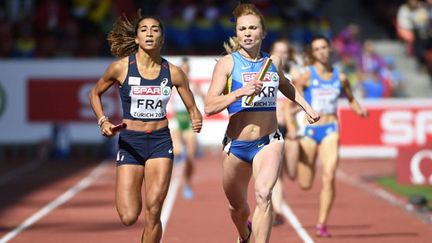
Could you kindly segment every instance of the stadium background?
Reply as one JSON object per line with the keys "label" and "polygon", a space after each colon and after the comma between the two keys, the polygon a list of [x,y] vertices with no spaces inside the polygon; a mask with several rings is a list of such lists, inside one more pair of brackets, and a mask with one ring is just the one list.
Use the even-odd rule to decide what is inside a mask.
{"label": "stadium background", "polygon": [[[224,53],[222,43],[233,34],[231,13],[238,1],[201,1],[185,0],[181,1],[83,0],[58,1],[52,0],[5,0],[0,2],[0,105],[0,187],[9,194],[14,187],[13,180],[8,178],[23,168],[36,168],[39,164],[57,162],[67,164],[64,175],[70,175],[86,166],[76,160],[111,158],[115,151],[116,138],[107,139],[100,136],[88,100],[88,91],[112,60],[105,37],[120,14],[132,16],[139,7],[146,14],[157,14],[164,22],[166,39],[162,54],[174,64],[179,64],[182,57],[189,56],[191,68],[190,80],[200,84],[202,91],[206,92],[215,60]],[[314,34],[323,34],[333,40],[335,63],[351,76],[356,96],[369,108],[370,116],[368,120],[360,120],[353,115],[344,101],[340,102],[342,158],[364,160],[372,171],[380,168],[380,163],[367,163],[375,159],[387,161],[391,166],[385,173],[373,179],[373,183],[399,197],[407,205],[418,197],[432,200],[431,190],[432,178],[432,100],[430,96],[432,89],[428,58],[421,59],[405,45],[397,31],[397,14],[400,7],[405,1],[369,0],[344,1],[340,0],[278,1],[259,0],[253,1],[264,14],[268,30],[262,49],[267,50],[272,42],[280,38],[288,38],[299,54]],[[214,152],[218,147],[225,129],[227,114],[205,118],[203,131],[199,138],[204,150]],[[120,107],[117,93],[113,91],[104,100],[107,114],[115,121],[120,121]],[[368,97],[365,87],[366,82],[377,82],[383,91],[379,97]],[[430,204],[424,203],[414,213],[430,219]],[[0,198],[0,215],[15,200]],[[359,57],[367,54],[375,64],[368,67]],[[55,179],[42,172],[41,176],[46,184],[55,183]],[[31,192],[31,188],[26,188],[17,198]],[[32,173],[29,169],[22,173]]]}

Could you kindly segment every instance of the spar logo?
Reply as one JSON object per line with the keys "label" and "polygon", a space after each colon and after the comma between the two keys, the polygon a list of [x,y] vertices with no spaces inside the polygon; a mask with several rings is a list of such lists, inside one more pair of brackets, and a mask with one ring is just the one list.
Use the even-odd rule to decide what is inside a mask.
{"label": "spar logo", "polygon": [[432,143],[429,143],[424,146],[410,146],[400,147],[398,150],[398,155],[396,163],[396,171],[398,182],[401,183],[419,185],[432,185]]}
{"label": "spar logo", "polygon": [[380,118],[380,122],[383,132],[381,136],[381,140],[384,144],[395,145],[409,145],[414,144],[421,145],[425,145],[428,141],[432,141],[432,110],[427,109],[425,110],[399,110],[385,111]]}
{"label": "spar logo", "polygon": [[[264,77],[262,81],[264,82],[268,82],[272,81],[275,82],[279,81],[279,78],[277,73],[273,72],[267,72]],[[243,82],[249,82],[254,81],[255,77],[257,76],[258,72],[245,72],[243,73],[242,74],[242,78]]]}
{"label": "spar logo", "polygon": [[132,94],[135,95],[160,95],[161,93],[161,87],[159,86],[132,86]]}
{"label": "spar logo", "polygon": [[413,184],[431,184],[432,186],[432,174],[428,175],[427,174],[424,169],[422,171],[422,168],[428,166],[426,165],[422,165],[422,163],[429,163],[429,168],[432,168],[432,150],[424,149],[426,150],[421,150],[416,153],[412,158],[410,162],[410,170],[411,174],[410,179]]}

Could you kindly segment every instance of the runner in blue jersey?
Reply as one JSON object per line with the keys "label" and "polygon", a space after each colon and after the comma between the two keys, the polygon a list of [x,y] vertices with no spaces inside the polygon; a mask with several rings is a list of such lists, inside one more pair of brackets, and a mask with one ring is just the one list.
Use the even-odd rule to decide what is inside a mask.
{"label": "runner in blue jersey", "polygon": [[[272,206],[271,197],[272,189],[278,176],[283,148],[283,137],[277,129],[276,108],[276,96],[278,89],[285,95],[305,109],[311,122],[317,121],[319,116],[296,91],[290,82],[286,80],[280,67],[281,63],[277,56],[271,56],[273,62],[264,77],[264,81],[255,81],[254,79],[268,54],[261,52],[261,45],[265,35],[265,29],[263,16],[253,4],[239,4],[234,11],[236,37],[230,38],[230,43],[225,46],[229,54],[223,57],[217,62],[205,102],[205,111],[207,115],[215,114],[227,108],[230,116],[224,142],[223,187],[229,202],[230,214],[239,234],[238,242],[250,242],[252,234],[257,243],[269,242],[272,223]],[[250,211],[247,200],[248,184],[252,175],[255,179],[255,185],[256,207],[253,214],[252,223],[248,222]],[[251,105],[246,104],[247,97],[256,94]]]}
{"label": "runner in blue jersey", "polygon": [[168,62],[160,56],[160,52],[164,39],[162,22],[158,18],[150,16],[139,17],[132,24],[126,17],[117,21],[108,37],[113,55],[120,58],[111,64],[90,92],[90,101],[93,109],[98,119],[98,124],[104,136],[113,136],[115,132],[111,129],[115,127],[104,114],[102,102],[102,95],[114,84],[118,84],[123,108],[123,123],[127,124],[127,129],[120,132],[116,172],[116,207],[122,223],[128,226],[133,224],[137,221],[143,206],[141,191],[144,180],[145,206],[145,228],[142,235],[141,242],[160,242],[162,234],[162,228],[160,217],[163,204],[168,190],[173,164],[173,147],[166,117],[166,107],[174,86],[182,98],[190,117],[193,131],[199,132],[202,126],[202,116],[197,108],[185,74],[180,68]]}
{"label": "runner in blue jersey", "polygon": [[319,152],[323,170],[322,175],[322,182],[323,184],[321,192],[319,214],[316,230],[317,235],[321,237],[329,237],[330,235],[326,227],[327,221],[335,196],[335,176],[338,163],[339,153],[339,134],[337,112],[337,101],[342,90],[343,90],[354,112],[362,117],[367,117],[367,112],[360,105],[354,97],[348,81],[346,75],[333,68],[330,62],[330,42],[325,36],[317,36],[312,39],[307,51],[308,59],[311,64],[305,72],[294,82],[298,90],[303,92],[305,98],[314,110],[318,111],[321,117],[319,121],[312,125],[306,125],[304,129],[304,133],[300,141],[300,160],[298,164],[298,180],[302,189],[310,189],[315,175],[315,163],[317,156],[317,152]]}

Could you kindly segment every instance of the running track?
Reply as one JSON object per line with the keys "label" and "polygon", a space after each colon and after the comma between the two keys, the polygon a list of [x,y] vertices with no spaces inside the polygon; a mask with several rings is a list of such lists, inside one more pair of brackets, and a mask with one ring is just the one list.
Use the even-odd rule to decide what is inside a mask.
{"label": "running track", "polygon": [[[31,162],[20,164],[15,168],[3,168],[0,177],[0,243],[10,242],[15,243],[49,243],[102,242],[108,243],[121,242],[139,242],[142,226],[142,219],[133,227],[124,227],[119,222],[114,204],[114,187],[115,173],[113,161],[80,160],[74,161]],[[280,226],[273,228],[271,242],[277,243],[290,242],[384,242],[401,243],[432,242],[432,225],[403,209],[400,205],[403,201],[382,191],[373,184],[363,179],[379,175],[391,173],[393,169],[393,162],[389,160],[342,160],[337,182],[337,196],[329,224],[333,237],[329,239],[315,239],[313,228],[317,215],[320,181],[316,180],[313,189],[307,192],[301,192],[293,182],[285,182],[285,190],[288,206],[284,208],[286,215],[291,220]],[[179,193],[171,193],[171,199],[167,200],[164,211],[164,222],[166,229],[162,242],[169,243],[201,242],[212,243],[235,242],[236,234],[228,214],[226,201],[221,186],[221,172],[220,151],[210,150],[196,162],[197,167],[194,181],[195,199],[186,202]],[[178,185],[178,173],[175,169],[171,188],[174,192]],[[253,208],[253,194],[252,189],[249,194],[251,204]],[[391,199],[384,200],[382,194]],[[294,222],[294,228],[289,222]]]}

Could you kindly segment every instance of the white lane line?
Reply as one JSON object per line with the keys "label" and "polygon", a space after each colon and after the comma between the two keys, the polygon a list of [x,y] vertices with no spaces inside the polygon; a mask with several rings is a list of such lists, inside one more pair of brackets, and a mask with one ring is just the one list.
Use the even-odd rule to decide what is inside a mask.
{"label": "white lane line", "polygon": [[289,206],[285,203],[283,203],[281,209],[283,214],[288,220],[301,239],[306,243],[314,243],[313,239],[311,237],[303,227],[298,219]]}
{"label": "white lane line", "polygon": [[185,163],[181,163],[174,166],[173,173],[170,184],[168,192],[162,209],[161,216],[161,221],[163,232],[161,242],[163,242],[163,236],[166,230],[166,227],[169,220],[170,216],[172,210],[177,196],[177,192],[180,185],[183,171],[183,168]]}
{"label": "white lane line", "polygon": [[80,181],[74,186],[38,211],[27,219],[17,227],[5,235],[0,239],[0,243],[5,243],[9,241],[15,237],[20,233],[41,219],[47,215],[55,209],[63,204],[69,200],[77,194],[91,185],[94,181],[100,177],[109,164],[107,161],[102,161],[89,175]]}

